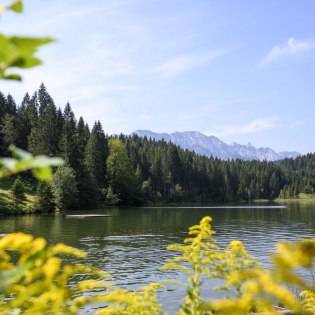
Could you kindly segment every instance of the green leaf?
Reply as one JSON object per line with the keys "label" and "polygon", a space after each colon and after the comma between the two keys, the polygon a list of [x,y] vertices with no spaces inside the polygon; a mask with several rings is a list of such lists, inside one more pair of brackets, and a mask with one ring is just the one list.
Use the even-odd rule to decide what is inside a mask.
{"label": "green leaf", "polygon": [[2,78],[9,80],[14,80],[21,81],[22,79],[20,75],[18,74],[9,74],[11,75],[6,75]]}
{"label": "green leaf", "polygon": [[7,70],[11,68],[23,68],[21,69],[31,68],[39,65],[43,62],[38,58],[35,55],[39,47],[46,44],[50,43],[54,41],[52,38],[47,37],[41,38],[21,37],[15,36],[9,37],[3,34],[0,34],[0,78],[5,79],[21,80],[21,76],[18,74],[6,74]]}
{"label": "green leaf", "polygon": [[33,169],[32,173],[33,171],[34,176],[40,180],[45,181],[49,181],[51,180],[53,175],[51,167],[47,166],[45,167],[37,168]]}
{"label": "green leaf", "polygon": [[40,180],[49,181],[51,180],[53,175],[51,167],[54,166],[60,166],[64,164],[63,160],[59,158],[52,158],[45,156],[35,156],[23,150],[17,148],[11,145],[9,149],[11,151],[14,158],[6,158],[0,159],[0,178],[3,177],[12,175],[23,171],[32,170],[34,176]]}
{"label": "green leaf", "polygon": [[23,2],[20,0],[18,0],[16,1],[10,5],[10,9],[15,12],[18,13],[22,13],[23,11]]}
{"label": "green leaf", "polygon": [[13,1],[11,4],[4,6],[0,7],[0,14],[4,13],[5,11],[10,10],[14,11],[16,13],[22,13],[23,11],[23,4],[22,0],[15,0],[17,1]]}
{"label": "green leaf", "polygon": [[32,154],[16,147],[13,145],[12,144],[9,148],[9,151],[12,153],[13,157],[19,160],[27,159],[31,159],[32,158]]}

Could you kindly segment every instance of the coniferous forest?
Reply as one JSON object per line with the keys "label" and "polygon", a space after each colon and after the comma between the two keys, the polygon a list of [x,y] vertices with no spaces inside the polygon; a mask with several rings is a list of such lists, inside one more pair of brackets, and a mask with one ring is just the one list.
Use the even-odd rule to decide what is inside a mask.
{"label": "coniferous forest", "polygon": [[61,210],[84,209],[107,205],[139,205],[152,203],[209,202],[247,201],[256,199],[297,198],[300,193],[313,193],[315,185],[315,154],[309,154],[293,159],[287,159],[277,162],[268,162],[233,160],[226,161],[215,158],[208,158],[180,148],[174,144],[163,141],[157,141],[132,135],[109,136],[99,120],[89,127],[82,116],[77,119],[68,102],[63,109],[57,106],[42,83],[37,92],[31,95],[27,93],[21,103],[17,104],[11,95],[6,96],[0,92],[0,156],[10,156],[8,149],[11,143],[35,155],[59,156],[64,159],[65,165],[56,169],[52,183],[37,182],[28,172],[16,180],[11,188],[12,195],[23,195],[23,185],[27,185],[34,195],[33,211],[53,211],[57,208]]}

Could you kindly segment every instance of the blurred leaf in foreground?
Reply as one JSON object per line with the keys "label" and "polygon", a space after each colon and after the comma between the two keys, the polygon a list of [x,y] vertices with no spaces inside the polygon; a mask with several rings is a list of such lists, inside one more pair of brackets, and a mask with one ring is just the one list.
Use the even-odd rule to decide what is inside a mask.
{"label": "blurred leaf in foreground", "polygon": [[35,56],[39,46],[55,41],[53,39],[48,37],[42,38],[20,37],[14,36],[10,37],[0,33],[0,79],[6,79],[21,80],[21,76],[16,73],[8,74],[7,71],[10,68],[20,68],[25,69],[34,67],[39,65],[43,62]]}
{"label": "blurred leaf in foreground", "polygon": [[14,1],[7,5],[3,6],[0,7],[0,14],[4,13],[5,11],[10,10],[14,11],[16,13],[22,13],[23,11],[23,4],[22,0],[16,0],[18,1]]}
{"label": "blurred leaf in foreground", "polygon": [[19,149],[12,145],[11,144],[10,150],[14,158],[0,158],[0,178],[18,173],[24,171],[31,170],[36,178],[40,180],[49,181],[52,179],[52,171],[51,167],[63,165],[63,160],[59,158],[52,158],[45,156],[35,156],[23,150]]}
{"label": "blurred leaf in foreground", "polygon": [[[55,41],[52,38],[46,37],[39,38],[33,37],[8,36],[0,33],[0,79],[21,80],[21,75],[17,73],[7,73],[7,70],[14,68],[20,68],[25,69],[34,67],[39,65],[43,62],[38,58],[35,55],[40,45],[41,46]],[[10,4],[0,7],[0,15],[6,11],[10,10],[16,13],[23,13],[23,4],[22,0],[18,0],[10,3]]]}

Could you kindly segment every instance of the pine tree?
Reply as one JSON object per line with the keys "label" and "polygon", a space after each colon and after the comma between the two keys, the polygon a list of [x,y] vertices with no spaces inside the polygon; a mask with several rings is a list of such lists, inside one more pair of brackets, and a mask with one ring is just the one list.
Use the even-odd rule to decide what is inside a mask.
{"label": "pine tree", "polygon": [[37,212],[50,212],[54,211],[55,207],[54,196],[52,192],[50,184],[49,184],[45,182],[39,182],[37,186],[35,199],[33,209]]}
{"label": "pine tree", "polygon": [[54,106],[54,102],[53,100],[47,91],[46,87],[45,87],[44,83],[41,83],[41,84],[38,91],[37,96],[38,101],[39,105],[38,112],[39,110],[39,115],[40,117],[44,116],[46,109],[48,106],[53,104]]}
{"label": "pine tree", "polygon": [[177,183],[180,183],[181,181],[182,168],[181,161],[179,155],[178,150],[176,146],[172,144],[173,145],[170,145],[167,153],[168,163],[168,168],[172,178],[172,182],[169,184],[174,185]]}
{"label": "pine tree", "polygon": [[[31,127],[33,128],[37,124],[38,120],[38,105],[37,94],[36,91],[27,103],[26,106],[27,118]],[[27,96],[26,94],[23,101],[24,101]]]}
{"label": "pine tree", "polygon": [[92,179],[91,175],[84,164],[80,164],[79,168],[75,170],[76,172],[75,176],[76,178],[78,193],[78,204],[79,208],[83,209],[87,209],[94,208],[98,206],[98,202],[101,196],[100,195],[100,191],[98,191]]}
{"label": "pine tree", "polygon": [[81,116],[76,128],[77,154],[77,159],[78,163],[76,169],[75,168],[76,174],[77,185],[79,193],[79,198],[78,200],[80,208],[86,209],[98,206],[98,194],[96,186],[92,179],[92,177],[86,166],[84,162],[85,150],[90,134],[89,128]]}
{"label": "pine tree", "polygon": [[6,107],[6,113],[14,116],[16,115],[17,107],[15,102],[12,96],[10,95],[12,94],[8,94],[7,98]]}
{"label": "pine tree", "polygon": [[102,188],[105,188],[106,184],[106,161],[108,154],[108,149],[107,140],[104,133],[101,124],[98,120],[94,125],[87,143],[85,151],[85,156],[84,163],[87,169],[91,176],[92,181],[97,190],[101,191]]}
{"label": "pine tree", "polygon": [[28,93],[26,93],[20,106],[17,110],[16,121],[17,134],[17,138],[16,145],[20,148],[24,150],[27,150],[28,144],[28,138],[30,134],[32,126],[32,117],[29,117],[29,114],[30,98]]}
{"label": "pine tree", "polygon": [[76,129],[76,122],[74,114],[69,103],[68,102],[64,110],[63,117],[63,123],[60,141],[59,147],[60,149],[60,154],[64,159],[67,165],[77,170],[79,162],[78,159],[79,158],[78,149]]}
{"label": "pine tree", "polygon": [[46,99],[44,96],[45,89],[42,88],[38,93],[41,96],[37,97],[42,100],[40,101],[39,114],[39,118],[36,123],[36,124],[32,129],[29,137],[28,150],[32,153],[36,155],[43,154],[50,156],[54,156],[58,155],[59,151],[58,147],[60,135],[61,133],[57,109],[53,101],[50,96],[46,96]]}
{"label": "pine tree", "polygon": [[0,92],[0,156],[5,156],[6,150],[4,146],[4,144],[3,135],[1,131],[2,129],[1,124],[2,126],[4,115],[5,117],[5,99],[4,95]]}
{"label": "pine tree", "polygon": [[6,114],[3,120],[3,122],[0,128],[0,131],[2,135],[3,148],[2,149],[6,155],[7,154],[9,153],[7,151],[10,144],[16,144],[18,139],[17,125],[17,121],[16,116],[10,114]]}
{"label": "pine tree", "polygon": [[5,114],[7,114],[7,100],[5,96],[1,91],[0,94],[0,125],[3,118],[4,118]]}
{"label": "pine tree", "polygon": [[20,178],[16,178],[10,190],[12,199],[12,204],[14,208],[14,210],[18,210],[22,207],[23,207],[25,199],[26,199],[25,192],[25,188]]}
{"label": "pine tree", "polygon": [[17,110],[16,104],[13,98],[10,94],[6,97],[1,93],[0,96],[0,152],[2,156],[8,156],[8,146],[11,144],[16,144],[18,137],[16,127],[17,129],[16,108]]}
{"label": "pine tree", "polygon": [[84,120],[81,116],[77,125],[76,136],[77,134],[77,141],[78,149],[79,159],[82,163],[84,160],[84,156],[85,150],[88,140],[90,136],[90,132],[89,128],[87,124],[85,124]]}

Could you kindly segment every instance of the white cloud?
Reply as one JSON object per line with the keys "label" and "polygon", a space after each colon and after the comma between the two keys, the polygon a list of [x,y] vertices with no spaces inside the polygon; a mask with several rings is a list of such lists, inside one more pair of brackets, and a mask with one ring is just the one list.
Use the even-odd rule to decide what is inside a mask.
{"label": "white cloud", "polygon": [[274,46],[268,54],[263,58],[259,64],[261,66],[271,63],[276,62],[283,58],[288,57],[296,56],[309,51],[315,48],[315,42],[310,40],[298,40],[292,37],[290,38],[289,38],[287,42],[283,44],[278,46]]}
{"label": "white cloud", "polygon": [[213,135],[219,137],[229,136],[236,135],[242,135],[251,134],[259,132],[263,130],[271,129],[277,127],[278,125],[279,118],[277,117],[271,117],[269,118],[263,118],[254,120],[251,122],[247,124],[239,125],[232,125],[216,126],[213,130],[205,132],[205,133],[209,135]]}
{"label": "white cloud", "polygon": [[205,52],[199,53],[185,54],[178,56],[175,58],[166,62],[163,64],[153,69],[153,72],[160,73],[162,77],[172,77],[187,71],[203,66],[207,64],[214,59],[224,54],[225,52],[223,49],[218,51]]}

